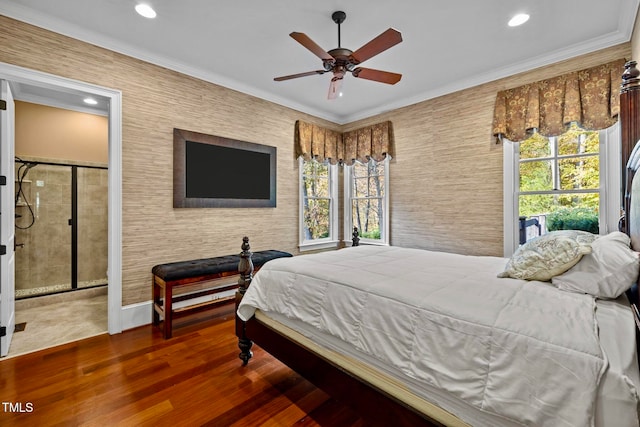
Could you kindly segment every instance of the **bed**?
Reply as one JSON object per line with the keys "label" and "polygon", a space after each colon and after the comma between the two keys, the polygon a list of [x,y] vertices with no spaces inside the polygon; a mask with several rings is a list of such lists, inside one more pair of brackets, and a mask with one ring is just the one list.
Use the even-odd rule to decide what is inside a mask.
{"label": "bed", "polygon": [[[629,86],[621,95],[622,161],[625,218],[621,222],[621,231],[598,237],[577,232],[552,234],[550,260],[563,265],[561,274],[552,272],[552,278],[532,276],[521,278],[519,260],[526,257],[526,251],[511,258],[467,256],[397,247],[356,246],[335,251],[270,261],[253,277],[249,239],[244,238],[239,269],[241,275],[237,297],[236,330],[243,364],[248,364],[254,342],[322,389],[354,409],[371,425],[522,426],[637,426],[640,383],[637,354],[636,297],[628,289],[638,276],[638,256],[632,249],[640,250],[640,178],[634,181],[635,169],[626,167],[640,135],[638,72],[630,61],[622,81]],[[598,290],[581,292],[583,284]]]}

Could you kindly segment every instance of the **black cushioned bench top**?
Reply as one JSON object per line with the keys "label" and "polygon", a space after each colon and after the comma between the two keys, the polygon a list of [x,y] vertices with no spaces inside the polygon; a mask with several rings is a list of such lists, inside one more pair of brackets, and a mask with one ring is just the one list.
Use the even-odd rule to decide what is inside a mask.
{"label": "black cushioned bench top", "polygon": [[[186,261],[182,261],[157,265],[152,268],[152,273],[166,282],[171,281],[232,271],[236,271],[240,260],[240,255],[229,255],[225,256]],[[255,267],[260,267],[268,261],[278,258],[287,257],[292,257],[292,254],[286,252],[274,250],[261,251],[253,252],[251,259]]]}

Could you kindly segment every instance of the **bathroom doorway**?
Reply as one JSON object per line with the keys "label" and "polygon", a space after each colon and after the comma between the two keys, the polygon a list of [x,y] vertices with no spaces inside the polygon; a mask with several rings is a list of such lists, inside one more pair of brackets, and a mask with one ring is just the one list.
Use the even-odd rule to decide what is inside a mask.
{"label": "bathroom doorway", "polygon": [[[15,104],[15,293],[15,313],[16,325],[8,357],[107,332],[108,190],[108,119],[104,115],[30,102],[16,99]],[[46,318],[52,313],[58,313],[55,323]],[[15,97],[20,97],[24,89],[18,86]],[[73,305],[73,312],[66,311]]]}
{"label": "bathroom doorway", "polygon": [[[122,177],[121,167],[122,127],[122,93],[119,91],[83,82],[36,71],[0,62],[0,79],[7,80],[16,94],[14,99],[47,105],[56,105],[60,102],[81,105],[84,98],[90,96],[96,98],[106,113],[108,120],[108,218],[107,232],[108,258],[107,264],[108,290],[107,302],[108,322],[108,333],[114,334],[122,331],[123,312],[122,305],[122,227],[121,197]],[[7,288],[11,289],[11,296],[15,292],[13,280],[9,281],[2,280],[1,286],[3,298],[2,317],[12,318],[15,311],[14,302],[5,292]],[[9,141],[3,140],[1,145],[3,156],[13,158],[13,153],[7,147],[13,147],[13,138]],[[8,117],[12,117],[13,103],[7,103]],[[11,216],[11,229],[14,224],[13,214]],[[11,335],[7,334],[6,339],[11,343]],[[5,306],[4,301],[11,302],[10,306]],[[59,295],[68,295],[74,292],[67,292]],[[27,89],[21,94],[19,88]],[[35,169],[40,166],[32,166],[32,173]],[[14,247],[12,240],[10,247]],[[0,356],[6,356],[4,352]],[[14,174],[13,170],[9,176]]]}

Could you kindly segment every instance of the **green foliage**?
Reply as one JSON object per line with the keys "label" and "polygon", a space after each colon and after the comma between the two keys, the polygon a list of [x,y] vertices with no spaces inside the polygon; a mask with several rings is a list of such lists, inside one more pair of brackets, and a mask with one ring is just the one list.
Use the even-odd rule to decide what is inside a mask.
{"label": "green foliage", "polygon": [[303,178],[304,210],[303,214],[305,239],[311,240],[324,238],[328,237],[330,228],[329,219],[330,206],[331,202],[329,192],[329,168],[327,164],[312,160],[303,162]]}
{"label": "green foliage", "polygon": [[375,239],[380,240],[381,236],[380,235],[380,230],[378,229],[368,232],[364,232],[360,233],[360,237],[368,239]]}
{"label": "green foliage", "polygon": [[581,230],[590,232],[596,234],[599,232],[599,226],[598,213],[592,209],[588,208],[574,208],[570,209],[561,209],[547,215],[546,222],[548,231],[561,230]]}
{"label": "green foliage", "polygon": [[[519,216],[533,216],[547,214],[559,210],[577,207],[589,208],[594,212],[598,212],[599,202],[599,195],[597,191],[600,185],[599,178],[600,173],[598,152],[599,148],[599,134],[595,131],[585,131],[574,124],[563,134],[557,137],[554,143],[548,138],[536,133],[519,143],[520,162],[519,167]],[[593,192],[574,193],[573,190],[593,190]],[[535,194],[542,191],[556,193],[544,194]],[[558,157],[553,156],[557,150]]]}
{"label": "green foliage", "polygon": [[358,227],[360,233],[360,237],[368,239],[380,240],[380,225],[384,220],[384,203],[385,183],[384,179],[385,175],[385,163],[372,160],[365,164],[357,162],[352,166],[352,219],[354,226]]}

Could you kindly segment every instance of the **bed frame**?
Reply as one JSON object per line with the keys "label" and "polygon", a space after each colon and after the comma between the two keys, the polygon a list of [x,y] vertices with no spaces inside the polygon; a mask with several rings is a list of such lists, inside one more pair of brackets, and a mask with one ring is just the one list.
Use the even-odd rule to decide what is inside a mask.
{"label": "bed frame", "polygon": [[[240,358],[245,366],[252,356],[251,349],[254,342],[295,371],[331,396],[354,409],[362,418],[373,425],[416,426],[440,426],[441,424],[416,411],[412,408],[362,379],[344,370],[329,360],[314,353],[253,318],[245,323],[236,316],[236,334],[239,338]],[[631,152],[640,138],[640,72],[636,67],[636,61],[631,61],[626,64],[622,79],[620,99],[620,120],[622,145],[621,154],[621,192],[622,198],[620,230],[631,236],[633,249],[640,252],[640,179],[637,184],[633,182],[634,172],[626,167]],[[238,270],[240,273],[239,288],[236,294],[236,308],[253,279],[253,267],[248,237],[244,237]],[[637,325],[640,329],[640,314],[637,309],[638,305],[638,293],[636,285],[628,294],[633,307]],[[357,233],[354,232],[354,246],[358,241]]]}
{"label": "bed frame", "polygon": [[[640,179],[634,180],[636,172],[626,166],[631,153],[636,144],[640,144],[640,70],[638,70],[636,61],[630,61],[625,64],[625,70],[622,76],[620,95],[620,111],[619,115],[621,139],[621,178],[622,212],[619,227],[620,231],[624,232],[630,236],[632,249],[640,253]],[[636,332],[636,343],[640,355],[640,297],[637,283],[627,292],[633,311],[637,327]]]}

